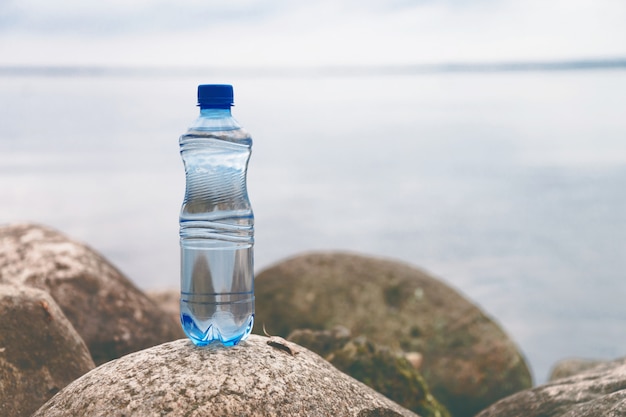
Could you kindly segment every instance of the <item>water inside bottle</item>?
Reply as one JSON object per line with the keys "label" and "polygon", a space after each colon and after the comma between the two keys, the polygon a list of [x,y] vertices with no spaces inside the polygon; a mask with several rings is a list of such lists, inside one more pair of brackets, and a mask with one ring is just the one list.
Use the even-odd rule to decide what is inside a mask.
{"label": "water inside bottle", "polygon": [[254,319],[254,301],[252,271],[253,265],[251,245],[243,245],[233,242],[215,242],[193,239],[183,242],[182,249],[183,267],[181,285],[181,321],[183,329],[195,345],[202,346],[218,340],[226,346],[235,345],[249,336],[252,330]]}
{"label": "water inside bottle", "polygon": [[[254,282],[253,267],[254,219],[246,188],[246,169],[251,150],[252,141],[249,135],[241,129],[212,131],[203,125],[203,130],[191,130],[180,138],[181,154],[185,165],[186,181],[186,192],[180,216],[181,258],[181,323],[184,331],[194,344],[201,346],[217,341],[227,346],[235,345],[250,335],[254,321]],[[200,119],[205,123],[216,123],[220,129],[224,129],[223,123],[231,119]]]}

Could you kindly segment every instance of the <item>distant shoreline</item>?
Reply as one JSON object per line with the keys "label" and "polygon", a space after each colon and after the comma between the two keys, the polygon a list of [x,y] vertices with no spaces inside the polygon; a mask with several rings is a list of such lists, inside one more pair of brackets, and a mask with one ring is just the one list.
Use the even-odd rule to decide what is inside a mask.
{"label": "distant shoreline", "polygon": [[483,62],[455,62],[432,64],[376,65],[348,66],[338,65],[287,67],[165,67],[161,66],[149,67],[101,66],[49,65],[0,65],[0,77],[42,76],[47,77],[104,77],[113,76],[132,77],[137,76],[168,77],[189,76],[218,74],[226,72],[233,75],[258,78],[323,76],[338,77],[439,74],[456,73],[487,73],[532,72],[581,71],[612,70],[626,70],[626,58],[609,58],[605,59],[581,59],[546,61],[505,61]]}

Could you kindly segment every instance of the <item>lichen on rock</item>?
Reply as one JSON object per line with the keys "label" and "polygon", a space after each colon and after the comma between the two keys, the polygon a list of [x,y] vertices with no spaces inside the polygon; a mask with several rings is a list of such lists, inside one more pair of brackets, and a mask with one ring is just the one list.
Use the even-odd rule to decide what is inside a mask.
{"label": "lichen on rock", "polygon": [[297,330],[291,333],[288,339],[308,348],[321,355],[340,370],[360,381],[405,407],[425,417],[450,417],[448,411],[432,395],[426,383],[415,367],[408,361],[402,352],[395,352],[387,348],[376,345],[363,336],[352,338],[348,329],[340,326],[326,331]]}

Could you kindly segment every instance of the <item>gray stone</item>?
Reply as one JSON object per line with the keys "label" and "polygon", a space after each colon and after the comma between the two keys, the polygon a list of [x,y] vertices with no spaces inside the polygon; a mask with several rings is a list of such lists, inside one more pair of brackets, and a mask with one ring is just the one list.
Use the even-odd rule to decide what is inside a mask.
{"label": "gray stone", "polygon": [[549,382],[572,376],[593,368],[608,361],[577,358],[571,358],[569,359],[565,359],[558,362],[552,368],[549,378]]}
{"label": "gray stone", "polygon": [[151,299],[177,323],[180,323],[180,290],[166,289],[160,290],[150,290],[146,291],[146,295]]}
{"label": "gray stone", "polygon": [[591,369],[567,378],[563,378],[535,388],[523,391],[500,401],[480,413],[477,417],[508,417],[513,416],[536,417],[621,417],[626,416],[626,357],[618,360],[601,364]]}
{"label": "gray stone", "polygon": [[346,326],[355,336],[363,335],[376,344],[405,352],[416,352],[422,355],[420,371],[435,397],[456,417],[469,417],[498,400],[532,385],[530,373],[523,357],[515,344],[498,325],[475,305],[449,286],[420,270],[403,263],[352,254],[330,252],[308,254],[289,259],[259,273],[255,281],[256,305],[256,321],[255,332],[261,332],[264,324],[270,334],[286,337],[295,329],[329,330],[338,325]]}
{"label": "gray stone", "polygon": [[63,387],[95,367],[86,345],[51,297],[45,292],[34,288],[0,285],[0,416],[29,416]]}
{"label": "gray stone", "polygon": [[99,254],[85,245],[74,241],[56,231],[46,227],[30,224],[19,224],[0,227],[0,283],[6,283],[29,286],[46,290],[54,299],[88,346],[95,362],[99,364],[133,351],[182,337],[180,325],[173,320],[111,264]]}
{"label": "gray stone", "polygon": [[268,344],[270,339],[252,334],[249,339],[232,348],[211,345],[200,349],[187,340],[174,341],[131,354],[105,364],[85,375],[65,388],[35,413],[32,417],[101,416],[170,416],[307,416],[362,417],[389,416],[396,417],[416,415],[341,372],[317,355],[301,347],[295,355]]}

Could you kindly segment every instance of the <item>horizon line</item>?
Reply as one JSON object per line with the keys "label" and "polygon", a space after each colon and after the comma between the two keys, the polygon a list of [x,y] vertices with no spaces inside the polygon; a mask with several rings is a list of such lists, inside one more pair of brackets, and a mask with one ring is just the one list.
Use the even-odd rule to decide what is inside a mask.
{"label": "horizon line", "polygon": [[356,76],[418,75],[440,73],[487,73],[524,72],[586,71],[595,70],[626,70],[626,57],[621,58],[553,60],[549,61],[532,61],[453,62],[429,64],[352,65],[338,65],[263,67],[245,67],[241,66],[219,67],[188,66],[184,67],[148,66],[65,65],[0,65],[0,76],[10,77],[29,76],[71,77],[78,76],[98,77],[105,76],[190,76],[211,73],[219,73],[228,72],[234,75],[249,77],[304,77],[337,76],[341,77]]}

